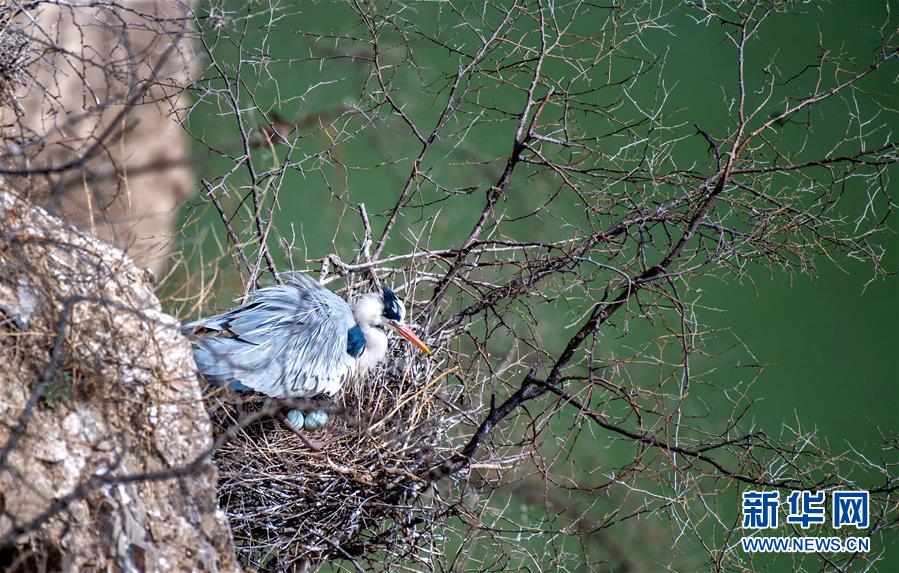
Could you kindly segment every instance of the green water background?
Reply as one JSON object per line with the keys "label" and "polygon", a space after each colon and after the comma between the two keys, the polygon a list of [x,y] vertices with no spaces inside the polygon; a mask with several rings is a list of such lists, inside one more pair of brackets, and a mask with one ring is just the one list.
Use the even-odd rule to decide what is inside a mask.
{"label": "green water background", "polygon": [[[738,336],[760,362],[768,365],[749,393],[760,401],[751,412],[757,426],[776,436],[785,424],[816,429],[818,438],[837,451],[845,451],[849,444],[864,454],[878,460],[883,454],[877,428],[894,436],[899,424],[899,292],[895,278],[870,282],[871,272],[867,266],[845,262],[840,270],[828,261],[820,262],[817,276],[791,275],[757,268],[750,271],[750,280],[741,283],[705,278],[695,285],[702,287],[702,304],[712,309],[700,316],[706,325],[732,333],[712,342],[712,351],[722,351],[719,370],[713,376],[719,384],[742,380],[736,357],[724,351]],[[346,206],[363,200],[372,214],[393,206],[415,147],[405,135],[394,146],[389,135],[375,141],[363,136],[340,149],[347,164],[372,167],[399,158],[398,164],[341,172],[326,166],[321,173],[291,174],[283,182],[276,224],[283,235],[291,235],[290,225],[304,237],[303,245],[310,258],[320,257],[331,251],[335,225],[345,216]],[[671,30],[647,35],[647,41],[668,52],[664,78],[672,90],[668,104],[687,122],[698,122],[710,132],[720,131],[729,117],[720,86],[734,84],[734,56],[713,26],[698,26],[683,14],[670,16]],[[778,16],[766,25],[762,43],[750,61],[757,63],[776,50],[779,65],[786,70],[815,59],[819,32],[831,48],[841,46],[863,57],[869,56],[887,12],[882,2],[844,2],[813,9],[803,16]],[[360,94],[365,70],[354,63],[335,63],[322,68],[313,62],[272,63],[273,78],[261,78],[253,88],[260,109],[275,109],[288,116],[320,112]],[[353,20],[350,11],[338,4],[287,3],[283,18],[266,31],[263,21],[252,24],[265,32],[251,33],[242,49],[248,54],[258,50],[277,62],[307,53],[310,41],[295,30],[345,31]],[[213,211],[194,200],[184,209],[183,220],[192,220],[181,239],[183,248],[202,245],[193,263],[216,258],[225,235]],[[460,229],[467,232],[482,206],[481,193],[453,201],[433,226],[432,247],[458,244]],[[214,142],[233,140],[236,135],[233,121],[205,105],[192,114],[189,127],[201,141]],[[472,152],[493,153],[508,141],[508,131],[488,128],[469,137]],[[228,160],[212,156],[200,166],[197,176],[213,180],[230,168]],[[411,114],[429,125],[434,101],[423,96],[419,102],[406,93]],[[224,307],[234,290],[236,276],[224,258],[220,279]],[[446,64],[439,49],[422,46],[418,55],[422,64],[437,69]],[[895,93],[895,65],[890,73],[877,74],[870,87],[885,93]],[[899,571],[899,551],[893,538],[879,571]],[[344,225],[335,242],[345,255],[353,253],[352,226]],[[566,335],[550,325],[542,331],[548,347],[557,349]],[[884,263],[891,270],[899,268],[899,248],[893,236]],[[532,227],[529,232],[546,239],[560,230],[549,220],[546,228]],[[235,46],[218,45],[215,53],[226,60],[236,56]],[[470,184],[485,187],[489,177],[476,173],[469,176]],[[333,81],[304,98],[297,98],[317,82]],[[772,570],[789,570],[788,559],[772,561]],[[402,239],[390,242],[387,251],[407,249]],[[696,144],[697,162],[705,161],[705,146]],[[335,181],[344,196],[344,202],[333,199]],[[385,220],[376,216],[372,220],[377,234]],[[883,119],[899,128],[895,112]],[[428,7],[421,7],[421,20],[428,21]],[[282,253],[276,253],[279,265],[289,264]],[[413,217],[400,220],[400,225],[415,225]],[[737,497],[733,497],[733,516],[738,512]],[[897,199],[896,185],[889,190]]]}

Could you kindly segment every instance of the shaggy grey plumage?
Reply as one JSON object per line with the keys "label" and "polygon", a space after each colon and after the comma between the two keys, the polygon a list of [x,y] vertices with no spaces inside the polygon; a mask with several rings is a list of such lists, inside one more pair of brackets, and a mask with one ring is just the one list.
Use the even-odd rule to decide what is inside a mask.
{"label": "shaggy grey plumage", "polygon": [[198,368],[209,382],[219,385],[229,385],[240,390],[252,390],[277,398],[335,395],[352,375],[364,373],[383,359],[387,350],[386,326],[390,326],[428,353],[427,349],[403,324],[405,309],[393,292],[385,288],[380,294],[368,293],[355,300],[352,306],[307,276],[298,273],[289,275],[289,284],[269,286],[256,291],[245,304],[221,314],[184,325],[183,330],[195,342],[194,356]]}
{"label": "shaggy grey plumage", "polygon": [[208,381],[215,384],[229,384],[238,389],[256,391],[274,397],[307,397],[319,394],[334,395],[354,369],[354,359],[347,354],[347,332],[356,325],[350,305],[316,282],[303,274],[291,274],[289,284],[268,286],[253,293],[250,300],[243,305],[219,315],[199,320],[183,326],[195,341],[194,357],[198,367]]}

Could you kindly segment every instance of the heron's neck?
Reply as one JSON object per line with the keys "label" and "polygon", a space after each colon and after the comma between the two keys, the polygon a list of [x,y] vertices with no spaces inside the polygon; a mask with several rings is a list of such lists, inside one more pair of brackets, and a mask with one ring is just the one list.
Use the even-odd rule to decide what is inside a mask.
{"label": "heron's neck", "polygon": [[357,358],[356,365],[357,371],[361,373],[370,370],[383,360],[386,355],[387,349],[387,336],[382,330],[368,326],[360,327],[365,338],[366,343],[363,353]]}

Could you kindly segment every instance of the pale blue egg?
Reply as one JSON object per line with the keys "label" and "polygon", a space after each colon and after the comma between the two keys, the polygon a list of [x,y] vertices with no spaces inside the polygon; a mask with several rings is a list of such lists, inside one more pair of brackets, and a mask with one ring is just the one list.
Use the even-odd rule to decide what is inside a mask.
{"label": "pale blue egg", "polygon": [[304,427],[305,417],[303,413],[297,410],[291,410],[286,416],[288,420],[296,429],[300,429]]}
{"label": "pale blue egg", "polygon": [[326,411],[320,410],[316,410],[306,414],[305,419],[305,427],[310,430],[315,430],[323,428],[327,424],[329,417]]}

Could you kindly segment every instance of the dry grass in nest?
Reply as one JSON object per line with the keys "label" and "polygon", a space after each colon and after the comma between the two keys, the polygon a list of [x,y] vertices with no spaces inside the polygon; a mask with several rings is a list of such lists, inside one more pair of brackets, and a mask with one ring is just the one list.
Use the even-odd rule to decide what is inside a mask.
{"label": "dry grass in nest", "polygon": [[[215,453],[219,471],[219,504],[228,514],[241,562],[250,568],[284,569],[304,561],[314,563],[333,558],[348,558],[379,551],[381,556],[403,554],[413,539],[408,530],[416,518],[429,511],[427,500],[418,496],[428,485],[419,477],[443,452],[448,420],[443,382],[447,372],[441,374],[438,361],[424,357],[402,343],[394,342],[386,363],[364,379],[346,385],[331,407],[331,419],[324,430],[306,435],[323,444],[321,453],[313,451],[266,413],[273,409],[272,401],[235,404],[235,392],[212,392],[208,402],[219,433],[239,427],[234,436]],[[252,423],[241,423],[258,416]]]}

